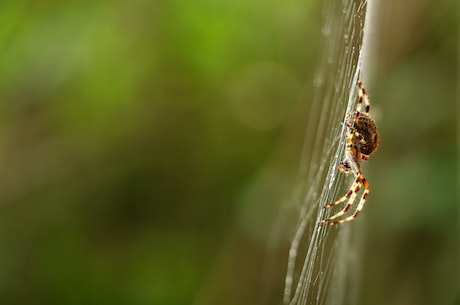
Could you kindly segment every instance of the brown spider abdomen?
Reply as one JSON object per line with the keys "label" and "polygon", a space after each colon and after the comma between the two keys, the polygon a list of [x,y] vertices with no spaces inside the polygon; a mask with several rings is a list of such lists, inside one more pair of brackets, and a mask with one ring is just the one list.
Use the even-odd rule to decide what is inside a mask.
{"label": "brown spider abdomen", "polygon": [[358,120],[358,122],[354,127],[361,136],[360,138],[354,138],[354,143],[355,147],[359,149],[361,153],[365,155],[369,155],[376,151],[378,147],[379,143],[379,135],[375,121],[371,117],[365,113],[360,113]]}

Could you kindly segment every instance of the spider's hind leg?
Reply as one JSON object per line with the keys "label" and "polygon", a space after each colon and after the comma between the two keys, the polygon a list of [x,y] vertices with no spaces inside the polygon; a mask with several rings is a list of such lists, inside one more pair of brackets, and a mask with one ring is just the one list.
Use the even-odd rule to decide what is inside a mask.
{"label": "spider's hind leg", "polygon": [[[351,221],[358,217],[363,208],[370,191],[368,182],[367,181],[365,177],[361,175],[360,180],[365,189],[362,195],[359,203],[356,210],[355,211],[352,215],[338,221],[332,222],[328,222],[326,226],[330,226],[340,224]],[[329,221],[337,217],[338,217],[337,214],[323,222]],[[346,211],[344,213],[338,212],[339,216],[343,215]]]}
{"label": "spider's hind leg", "polygon": [[326,209],[337,205],[347,200],[348,198],[348,202],[342,210],[327,219],[321,221],[321,223],[325,223],[330,221],[341,216],[347,212],[350,209],[354,202],[358,193],[361,188],[362,184],[361,180],[361,176],[358,176],[357,178],[351,186],[347,194],[333,203],[325,206],[322,208]]}

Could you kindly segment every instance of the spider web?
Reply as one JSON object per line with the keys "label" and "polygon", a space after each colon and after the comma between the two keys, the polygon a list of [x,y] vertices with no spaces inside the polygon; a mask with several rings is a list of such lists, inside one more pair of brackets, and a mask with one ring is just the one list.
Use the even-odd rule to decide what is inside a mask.
{"label": "spider web", "polygon": [[[369,21],[371,1],[361,0],[328,0],[325,4],[323,14],[324,18],[322,56],[314,79],[315,93],[310,112],[299,174],[292,197],[289,201],[283,204],[285,221],[293,222],[287,219],[293,210],[297,218],[291,239],[291,244],[287,262],[283,303],[287,305],[308,304],[355,304],[358,285],[358,251],[360,238],[350,230],[360,223],[327,227],[317,223],[323,219],[328,218],[335,209],[322,209],[321,207],[332,202],[342,195],[345,190],[341,185],[349,186],[350,178],[345,181],[346,175],[338,175],[337,163],[341,161],[344,151],[346,114],[356,106],[357,98],[357,88],[356,84],[364,58],[363,43],[369,40],[369,28],[365,26],[365,17]],[[286,222],[280,221],[280,226],[285,226]]]}

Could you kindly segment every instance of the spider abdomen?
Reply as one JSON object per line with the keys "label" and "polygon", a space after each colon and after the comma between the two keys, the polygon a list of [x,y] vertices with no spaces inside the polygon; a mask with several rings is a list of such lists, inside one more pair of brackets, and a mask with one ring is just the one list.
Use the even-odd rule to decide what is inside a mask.
{"label": "spider abdomen", "polygon": [[357,138],[354,138],[354,145],[359,149],[362,154],[369,155],[373,153],[378,148],[379,142],[379,135],[375,121],[371,117],[364,113],[360,113],[358,120],[358,122],[354,127],[361,137]]}

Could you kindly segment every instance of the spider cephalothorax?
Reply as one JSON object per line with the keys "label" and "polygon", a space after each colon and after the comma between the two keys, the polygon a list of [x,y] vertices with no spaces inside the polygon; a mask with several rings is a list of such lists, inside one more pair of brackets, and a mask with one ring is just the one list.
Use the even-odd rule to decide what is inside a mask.
{"label": "spider cephalothorax", "polygon": [[[378,149],[379,141],[379,135],[375,121],[369,116],[370,104],[365,89],[360,79],[358,79],[358,93],[359,99],[356,111],[348,113],[346,122],[347,130],[347,144],[345,150],[345,156],[343,161],[337,165],[342,172],[348,173],[353,173],[355,177],[355,181],[345,195],[336,201],[323,207],[329,208],[349,200],[342,210],[329,218],[321,221],[321,223],[325,223],[330,226],[353,220],[359,215],[364,205],[369,193],[369,185],[365,177],[362,172],[361,165],[361,160],[368,160],[370,155]],[[351,215],[338,221],[331,221],[345,214],[352,206],[361,187],[365,188],[355,212]],[[364,111],[361,110],[364,103]]]}

